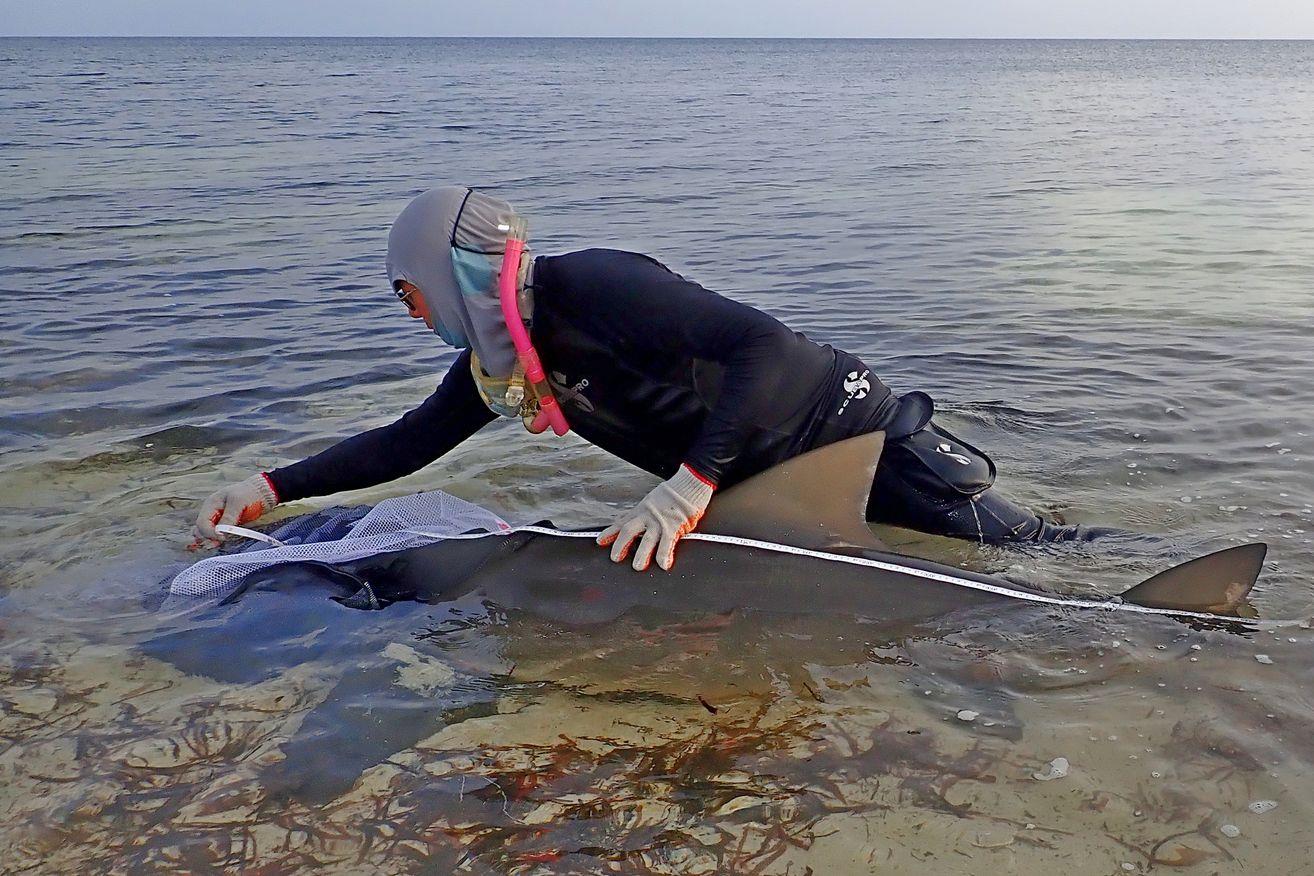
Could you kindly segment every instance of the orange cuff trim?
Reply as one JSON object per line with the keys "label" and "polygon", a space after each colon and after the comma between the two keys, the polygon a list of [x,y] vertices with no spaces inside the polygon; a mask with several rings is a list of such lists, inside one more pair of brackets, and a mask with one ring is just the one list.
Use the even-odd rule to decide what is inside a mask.
{"label": "orange cuff trim", "polygon": [[708,478],[686,463],[681,464],[697,479],[715,491],[717,488],[717,483]]}
{"label": "orange cuff trim", "polygon": [[277,489],[272,480],[266,472],[262,472],[261,475],[269,487],[279,505],[282,504],[282,500]]}

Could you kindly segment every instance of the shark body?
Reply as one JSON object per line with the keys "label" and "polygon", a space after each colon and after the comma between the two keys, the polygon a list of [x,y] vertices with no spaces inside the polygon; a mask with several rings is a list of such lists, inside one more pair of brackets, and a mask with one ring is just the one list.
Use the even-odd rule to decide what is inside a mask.
{"label": "shark body", "polygon": [[[348,564],[347,569],[367,583],[371,602],[410,600],[435,603],[476,594],[503,606],[567,622],[605,622],[639,606],[713,612],[747,609],[789,613],[832,612],[894,622],[925,619],[960,609],[1020,600],[1057,601],[1054,595],[1036,587],[889,552],[865,522],[864,511],[883,443],[883,433],[872,433],[803,454],[726,491],[714,500],[698,531],[715,540],[684,539],[670,573],[654,567],[643,573],[614,562],[588,538],[547,529],[448,541]],[[1254,543],[1225,549],[1170,569],[1124,592],[1108,605],[1124,603],[1169,612],[1238,616],[1262,568],[1267,546]],[[1096,606],[1099,600],[1069,600],[1069,604]]]}

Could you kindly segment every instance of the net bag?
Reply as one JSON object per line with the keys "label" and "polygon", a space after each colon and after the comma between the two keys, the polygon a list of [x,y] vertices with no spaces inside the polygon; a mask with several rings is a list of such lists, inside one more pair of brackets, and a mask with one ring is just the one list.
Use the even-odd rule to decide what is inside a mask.
{"label": "net bag", "polygon": [[[292,521],[270,534],[285,545],[277,547],[256,547],[236,553],[205,558],[179,573],[169,585],[169,595],[217,599],[229,595],[248,574],[280,564],[310,561],[325,563],[347,562],[380,554],[420,547],[447,538],[472,532],[502,532],[512,527],[494,512],[441,491],[433,491],[384,500],[363,515],[360,508],[331,509]],[[343,533],[344,524],[351,526]]]}

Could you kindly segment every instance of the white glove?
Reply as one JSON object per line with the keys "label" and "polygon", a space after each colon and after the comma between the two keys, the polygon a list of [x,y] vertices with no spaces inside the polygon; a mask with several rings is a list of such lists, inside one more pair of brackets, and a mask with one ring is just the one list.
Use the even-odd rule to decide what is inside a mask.
{"label": "white glove", "polygon": [[217,542],[222,538],[215,528],[216,524],[244,524],[255,520],[279,504],[278,496],[267,476],[261,473],[215,492],[203,503],[198,514],[193,532],[197,540],[206,539]]}
{"label": "white glove", "polygon": [[635,540],[641,536],[632,564],[635,570],[644,571],[649,567],[655,551],[658,564],[663,570],[670,570],[674,561],[674,553],[677,542],[697,525],[714,493],[714,485],[686,465],[682,465],[674,476],[656,487],[633,509],[622,515],[596,539],[599,546],[611,546],[610,556],[613,562],[623,562]]}

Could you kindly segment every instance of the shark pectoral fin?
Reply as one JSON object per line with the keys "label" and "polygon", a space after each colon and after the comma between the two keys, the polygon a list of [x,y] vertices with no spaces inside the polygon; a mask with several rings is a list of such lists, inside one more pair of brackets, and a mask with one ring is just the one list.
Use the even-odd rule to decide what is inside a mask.
{"label": "shark pectoral fin", "polygon": [[866,522],[866,506],[884,443],[884,432],[873,432],[813,450],[788,460],[726,490],[714,498],[699,527],[699,532],[756,539],[805,548],[855,554],[866,549],[884,549]]}
{"label": "shark pectoral fin", "polygon": [[1265,543],[1251,543],[1222,550],[1191,560],[1160,573],[1121,594],[1123,601],[1147,607],[1207,612],[1218,614],[1236,614],[1258,579],[1267,551]]}

